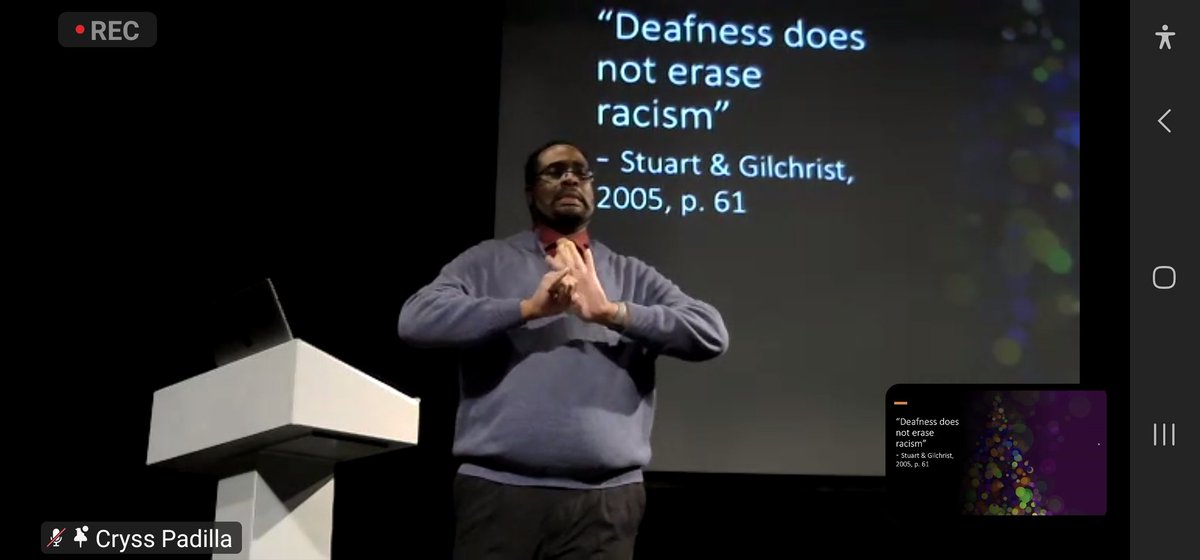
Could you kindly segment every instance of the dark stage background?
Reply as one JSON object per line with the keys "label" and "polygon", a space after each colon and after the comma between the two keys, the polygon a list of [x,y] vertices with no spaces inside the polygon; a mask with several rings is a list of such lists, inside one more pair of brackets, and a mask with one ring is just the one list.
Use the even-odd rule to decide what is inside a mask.
{"label": "dark stage background", "polygon": [[[499,5],[465,14],[460,6],[430,5],[438,13],[418,18],[401,8],[247,10],[175,5],[159,10],[159,44],[150,51],[61,50],[49,30],[37,42],[55,55],[43,75],[49,111],[38,141],[48,152],[41,169],[13,191],[8,207],[15,243],[18,364],[10,405],[36,408],[32,418],[15,411],[24,449],[34,456],[18,516],[30,533],[49,519],[208,520],[213,513],[217,480],[144,466],[152,391],[210,368],[198,321],[210,296],[263,275],[274,277],[296,334],[422,402],[421,446],[344,464],[337,469],[334,557],[447,558],[453,529],[449,486],[455,466],[449,454],[457,387],[450,353],[410,350],[395,337],[395,321],[402,302],[464,248],[493,235],[500,31]],[[1124,394],[1113,397],[1113,455],[1109,519],[1053,519],[1035,527],[1026,520],[966,520],[933,526],[907,516],[905,504],[887,500],[882,477],[652,473],[648,478],[648,508],[638,547],[638,558],[681,558],[702,551],[723,557],[808,556],[831,546],[836,553],[961,558],[1018,545],[1022,555],[1104,549],[1125,536],[1122,426]],[[1083,371],[1083,379],[1101,383],[1103,373]],[[239,14],[212,24],[220,13]]]}

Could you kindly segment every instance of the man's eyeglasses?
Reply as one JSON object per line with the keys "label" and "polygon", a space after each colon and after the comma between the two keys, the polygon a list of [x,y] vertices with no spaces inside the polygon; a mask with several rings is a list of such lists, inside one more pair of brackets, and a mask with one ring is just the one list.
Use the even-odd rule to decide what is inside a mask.
{"label": "man's eyeglasses", "polygon": [[593,172],[588,168],[580,164],[555,163],[548,166],[539,173],[539,176],[546,180],[551,181],[560,180],[564,178],[569,171],[580,180],[585,181],[591,180],[594,176]]}

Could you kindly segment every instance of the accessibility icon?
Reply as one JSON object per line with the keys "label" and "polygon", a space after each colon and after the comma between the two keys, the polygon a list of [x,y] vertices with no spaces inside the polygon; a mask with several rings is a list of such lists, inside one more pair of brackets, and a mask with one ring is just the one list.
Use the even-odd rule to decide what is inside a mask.
{"label": "accessibility icon", "polygon": [[1172,49],[1170,39],[1173,36],[1177,33],[1169,30],[1169,26],[1164,24],[1161,29],[1163,30],[1155,34],[1161,38],[1159,45],[1159,51],[1164,49],[1170,50]]}

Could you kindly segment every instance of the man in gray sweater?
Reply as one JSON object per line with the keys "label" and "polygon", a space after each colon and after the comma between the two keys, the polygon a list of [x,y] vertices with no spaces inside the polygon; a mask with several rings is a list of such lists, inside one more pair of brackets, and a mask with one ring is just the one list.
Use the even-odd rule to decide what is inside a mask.
{"label": "man in gray sweater", "polygon": [[650,439],[655,403],[655,359],[661,355],[691,361],[714,359],[728,348],[728,332],[715,307],[691,297],[649,265],[633,257],[621,255],[589,237],[587,228],[594,210],[593,176],[585,153],[568,142],[550,142],[530,155],[525,167],[525,194],[535,227],[503,239],[485,241],[464,251],[405,303],[399,317],[399,336],[412,346],[461,348],[461,393],[453,450],[461,465],[455,481],[456,558],[630,558],[645,505],[642,471],[651,458]]}

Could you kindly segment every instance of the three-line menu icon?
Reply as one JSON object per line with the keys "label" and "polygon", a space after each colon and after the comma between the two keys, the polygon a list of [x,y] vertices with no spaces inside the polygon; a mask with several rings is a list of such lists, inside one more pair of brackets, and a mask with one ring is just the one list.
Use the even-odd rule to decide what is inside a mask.
{"label": "three-line menu icon", "polygon": [[1175,423],[1155,423],[1153,431],[1153,446],[1175,446]]}

